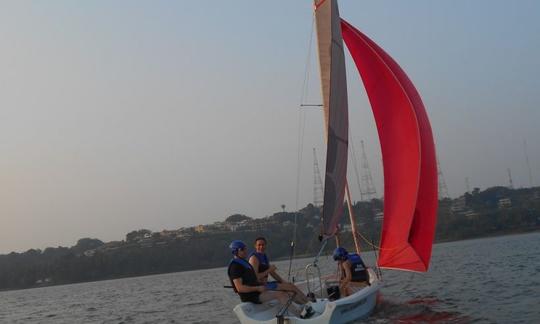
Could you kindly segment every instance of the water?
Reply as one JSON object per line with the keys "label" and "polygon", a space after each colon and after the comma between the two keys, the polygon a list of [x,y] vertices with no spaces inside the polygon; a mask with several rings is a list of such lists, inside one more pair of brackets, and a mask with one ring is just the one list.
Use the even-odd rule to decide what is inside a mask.
{"label": "water", "polygon": [[[385,284],[375,313],[366,321],[370,323],[540,323],[540,233],[527,234],[438,244],[434,247],[431,270],[426,274],[387,271],[383,272]],[[0,292],[0,323],[237,323],[232,308],[239,300],[230,289],[222,288],[229,283],[224,268],[59,286],[14,291]],[[324,257],[321,264],[328,269],[334,269],[334,263]],[[287,262],[277,262],[280,272],[286,274]],[[298,260],[294,266],[299,268],[311,260]],[[366,259],[370,262],[374,255],[366,253]]]}

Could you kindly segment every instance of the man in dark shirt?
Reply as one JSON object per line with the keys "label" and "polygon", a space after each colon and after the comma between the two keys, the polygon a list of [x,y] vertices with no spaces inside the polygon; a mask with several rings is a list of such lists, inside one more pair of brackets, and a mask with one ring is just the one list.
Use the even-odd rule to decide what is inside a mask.
{"label": "man in dark shirt", "polygon": [[247,254],[246,248],[242,241],[236,241],[231,244],[232,248],[237,250],[233,251],[234,257],[231,261],[228,268],[228,275],[231,281],[231,283],[234,289],[239,295],[242,302],[260,303],[260,294],[265,291],[265,287],[258,282],[256,275],[249,263],[245,261],[244,254]]}
{"label": "man in dark shirt", "polygon": [[[239,295],[242,302],[260,303],[276,299],[283,305],[288,302],[289,296],[285,291],[277,291],[279,290],[285,290],[276,283],[261,284],[258,279],[255,271],[246,259],[248,255],[247,246],[241,241],[235,240],[229,246],[234,257],[229,264],[228,271],[229,278],[234,289]],[[293,301],[303,305],[308,302],[306,297],[302,293],[294,295]],[[308,317],[312,315],[313,311],[309,305],[305,308],[304,317]]]}

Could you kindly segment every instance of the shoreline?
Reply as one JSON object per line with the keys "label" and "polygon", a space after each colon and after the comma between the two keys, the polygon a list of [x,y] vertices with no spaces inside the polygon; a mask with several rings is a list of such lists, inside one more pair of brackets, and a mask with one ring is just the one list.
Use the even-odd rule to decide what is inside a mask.
{"label": "shoreline", "polygon": [[[127,275],[125,276],[118,276],[96,280],[70,282],[56,283],[22,288],[4,289],[0,289],[0,293],[11,291],[19,291],[24,290],[46,288],[54,286],[61,286],[105,281],[132,278],[179,273],[223,268],[226,266],[221,266],[217,267],[213,266],[202,267],[177,271],[150,273],[132,276]],[[471,238],[439,240],[434,243],[434,245],[439,244],[454,242],[474,240],[489,238],[528,234],[535,233],[540,233],[540,228],[529,230],[516,230],[498,234],[487,234]],[[314,255],[308,254],[295,255],[296,260],[297,259],[312,257]],[[289,260],[289,257],[282,257],[278,258],[275,258],[274,261],[285,261]],[[367,249],[363,251],[369,252],[374,250],[373,249]]]}

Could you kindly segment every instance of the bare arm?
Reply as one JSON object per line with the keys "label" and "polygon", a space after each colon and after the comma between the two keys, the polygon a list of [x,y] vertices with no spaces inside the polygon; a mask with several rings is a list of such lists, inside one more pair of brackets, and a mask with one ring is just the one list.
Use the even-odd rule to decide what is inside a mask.
{"label": "bare arm", "polygon": [[259,261],[257,257],[255,256],[251,256],[249,260],[249,262],[255,270],[258,281],[263,282],[265,282],[266,278],[269,274],[272,274],[272,276],[278,280],[273,274],[271,273],[275,272],[275,266],[271,265],[270,264],[270,268],[262,272],[256,272],[259,267]]}
{"label": "bare arm", "polygon": [[[282,283],[287,282],[281,278],[277,273],[276,269],[278,269],[275,266],[271,265],[270,269],[269,268],[270,273],[270,274],[274,279],[280,283]],[[272,268],[273,266],[274,270],[270,270]]]}
{"label": "bare arm", "polygon": [[352,278],[352,275],[350,269],[350,265],[349,261],[346,261],[341,264],[341,268],[342,268],[345,274],[345,277],[341,279],[341,285],[344,286],[351,282]]}
{"label": "bare arm", "polygon": [[233,282],[237,291],[237,292],[242,293],[257,292],[261,292],[265,291],[265,287],[263,286],[250,286],[244,285],[241,278],[235,278],[237,279],[233,279]]}
{"label": "bare arm", "polygon": [[257,257],[253,255],[249,258],[249,262],[253,268],[255,270],[258,281],[264,281],[264,280],[267,275],[267,271],[259,273],[258,271],[259,267],[259,261]]}

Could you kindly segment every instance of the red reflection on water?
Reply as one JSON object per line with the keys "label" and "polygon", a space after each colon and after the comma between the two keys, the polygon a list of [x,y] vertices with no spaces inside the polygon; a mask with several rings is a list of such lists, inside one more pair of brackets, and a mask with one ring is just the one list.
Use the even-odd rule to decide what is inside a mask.
{"label": "red reflection on water", "polygon": [[470,318],[457,312],[452,312],[441,310],[435,310],[438,308],[444,308],[448,306],[444,302],[433,296],[416,298],[405,301],[400,301],[384,298],[379,294],[377,302],[377,310],[373,317],[389,320],[393,323],[401,323],[405,324],[414,323],[451,323],[462,324],[471,322]]}
{"label": "red reflection on water", "polygon": [[399,323],[467,323],[469,322],[457,314],[448,312],[429,312],[427,313],[417,314],[415,315],[403,317],[396,319]]}
{"label": "red reflection on water", "polygon": [[411,305],[417,304],[421,304],[432,305],[440,302],[437,298],[431,297],[433,298],[418,298],[405,302],[408,304],[413,304]]}

